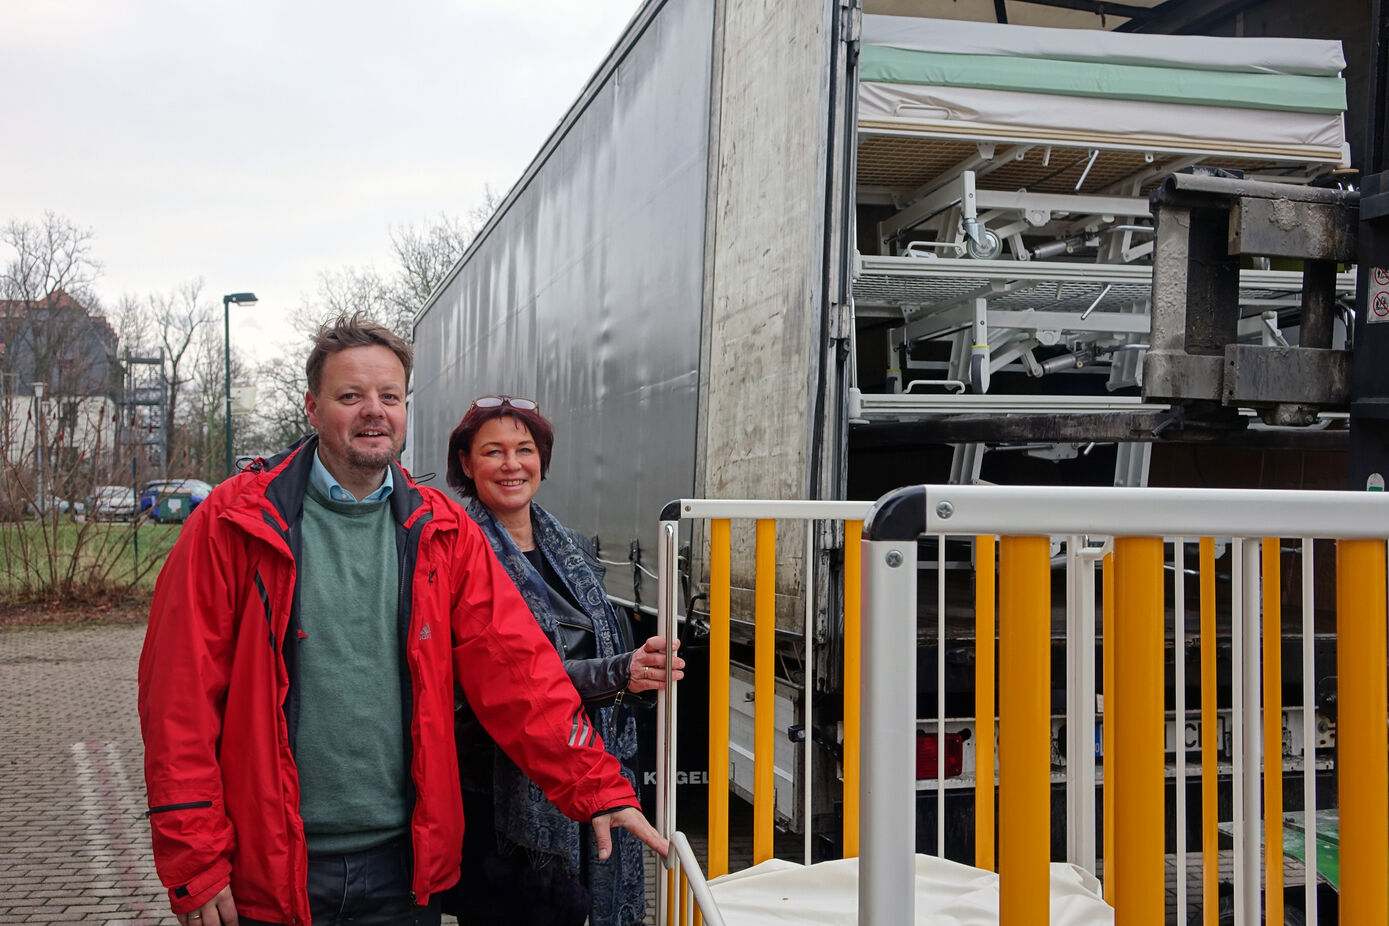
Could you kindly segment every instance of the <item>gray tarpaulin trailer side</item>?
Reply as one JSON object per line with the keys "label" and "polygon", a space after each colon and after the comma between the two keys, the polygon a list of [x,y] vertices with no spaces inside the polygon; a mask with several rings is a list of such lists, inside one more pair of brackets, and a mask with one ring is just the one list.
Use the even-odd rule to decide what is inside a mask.
{"label": "gray tarpaulin trailer side", "polygon": [[[555,460],[539,499],[563,521],[598,539],[605,559],[625,561],[650,546],[656,516],[665,502],[680,496],[833,497],[842,493],[848,316],[843,293],[848,262],[846,224],[852,113],[844,115],[848,44],[840,39],[854,11],[840,2],[757,4],[717,0],[652,0],[645,5],[486,227],[417,318],[410,457],[414,471],[444,471],[448,436],[474,396],[495,391],[535,397],[557,429]],[[780,580],[790,595],[798,587],[799,548],[787,537]],[[613,567],[606,582],[610,594],[631,601],[635,570]],[[649,601],[655,584],[649,580],[640,594]]]}
{"label": "gray tarpaulin trailer side", "polygon": [[417,362],[411,408],[414,467],[443,471],[448,436],[473,397],[489,392],[534,397],[557,428],[557,450],[541,499],[564,521],[600,538],[605,549],[624,550],[651,520],[643,501],[688,491],[693,483],[708,136],[711,3],[688,0],[643,11],[419,318],[416,327]]}

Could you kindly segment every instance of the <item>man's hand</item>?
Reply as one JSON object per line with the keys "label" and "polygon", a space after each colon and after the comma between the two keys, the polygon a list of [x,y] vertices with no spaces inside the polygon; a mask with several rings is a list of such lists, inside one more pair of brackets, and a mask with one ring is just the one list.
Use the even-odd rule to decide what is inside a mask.
{"label": "man's hand", "polygon": [[186,914],[175,914],[180,926],[238,926],[238,917],[229,884],[199,908]]}
{"label": "man's hand", "polygon": [[593,818],[592,823],[597,841],[599,860],[605,860],[610,856],[612,848],[611,827],[615,825],[626,830],[664,858],[668,854],[669,844],[648,821],[637,808],[627,807],[608,813],[599,815]]}

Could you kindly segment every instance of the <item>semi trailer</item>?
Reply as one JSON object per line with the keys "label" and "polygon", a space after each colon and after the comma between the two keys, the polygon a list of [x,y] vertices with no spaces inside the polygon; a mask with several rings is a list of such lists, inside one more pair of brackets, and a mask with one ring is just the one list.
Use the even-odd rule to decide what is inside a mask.
{"label": "semi trailer", "polygon": [[[1230,34],[1236,13],[1204,23],[1215,35],[1158,35],[1170,5],[1173,25],[1193,25],[1168,3],[1107,32],[1098,16],[1071,30],[951,19],[970,4],[648,0],[416,321],[407,464],[414,472],[443,472],[447,438],[473,397],[492,392],[532,397],[556,427],[554,458],[539,500],[565,523],[591,537],[607,564],[608,594],[635,614],[650,613],[655,595],[654,523],[674,498],[867,499],[916,481],[1342,489],[1347,480],[1350,337],[1357,284],[1344,248],[1354,246],[1356,147],[1368,131],[1347,109],[1370,86],[1365,30],[1342,22],[1345,38],[1242,38]],[[837,713],[842,709],[843,531],[822,523],[810,538],[777,536],[778,689],[789,765],[793,738],[814,742],[819,782],[839,774]],[[947,666],[940,692],[934,670],[919,673],[918,714],[953,717],[936,749],[960,749],[960,776],[972,772],[963,744],[980,735],[969,710],[973,642],[968,626],[952,623],[944,640],[923,620],[921,661]],[[1307,227],[1307,216],[1336,213],[1323,239],[1273,245],[1249,232],[1214,284],[1194,273],[1172,284],[1179,246],[1196,253],[1231,214],[1258,215],[1286,189],[1302,211],[1282,228]],[[734,662],[752,647],[752,541],[750,530],[733,535]],[[691,645],[697,645],[709,568],[701,528],[683,536],[682,593]],[[1296,37],[1299,4],[1240,4],[1243,26]],[[795,774],[777,795],[779,820],[792,831],[833,829],[807,817]],[[1205,185],[1233,181],[1270,187],[1275,193],[1233,205]],[[1054,697],[1064,715],[1064,634],[1057,623]],[[1204,285],[1201,310],[1175,320],[1166,307]],[[929,569],[962,567],[948,544],[921,557]],[[838,812],[831,793],[813,796],[811,818]],[[747,793],[734,722],[734,790]],[[1324,761],[1289,736],[1290,760]],[[1171,751],[1186,743],[1184,720],[1171,719]],[[685,781],[705,781],[697,756],[684,767]],[[1273,393],[1269,370],[1296,369]],[[1306,319],[1318,318],[1316,341],[1302,344]]]}

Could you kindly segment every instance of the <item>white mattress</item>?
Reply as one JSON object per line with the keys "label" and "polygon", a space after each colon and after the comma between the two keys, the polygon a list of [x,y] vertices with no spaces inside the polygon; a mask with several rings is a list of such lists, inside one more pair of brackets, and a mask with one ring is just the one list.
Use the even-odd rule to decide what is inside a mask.
{"label": "white mattress", "polygon": [[[1090,30],[1045,28],[867,14],[863,18],[863,44],[935,56],[930,80],[864,79],[859,86],[860,131],[1109,148],[1127,148],[1169,153],[1249,155],[1293,162],[1348,163],[1342,114],[1324,105],[1320,111],[1288,110],[1276,105],[1277,93],[1255,104],[1219,103],[1220,96],[1192,98],[1192,104],[1150,93],[1151,99],[1133,99],[1130,89],[1136,79],[1144,90],[1165,84],[1157,70],[1151,82],[1130,76],[1128,85],[1107,84],[1126,68],[1170,68],[1200,83],[1207,72],[1214,94],[1221,81],[1252,73],[1279,89],[1289,81],[1315,81],[1319,87],[1344,87],[1338,75],[1345,64],[1340,42],[1303,39],[1141,35]],[[1044,83],[1033,91],[1027,62],[1083,62],[1095,71],[1096,93],[1049,93]],[[1001,68],[997,85],[970,85],[981,60],[969,56],[1004,56],[1017,61],[1017,68]],[[953,56],[961,56],[961,80],[939,79]]]}
{"label": "white mattress", "polygon": [[[727,926],[785,926],[790,923],[805,926],[840,926],[857,922],[858,859],[839,860],[807,866],[774,858],[752,868],[715,879],[709,884]],[[994,926],[998,923],[999,881],[998,874],[930,856],[916,855],[916,926]],[[1071,864],[1051,864],[1050,926],[1113,926],[1115,912],[1102,898],[1098,881],[1091,874]]]}
{"label": "white mattress", "polygon": [[[1050,137],[1059,145],[1065,135],[1078,136],[1150,136],[1153,148],[1180,148],[1183,139],[1192,150],[1238,151],[1262,147],[1309,148],[1316,150],[1287,153],[1316,160],[1341,160],[1344,155],[1343,118],[1334,115],[1126,101],[959,87],[944,87],[864,82],[859,89],[859,119],[887,129],[895,125],[905,130],[941,123],[989,137],[1020,138],[1035,135],[1041,143]],[[1008,131],[990,131],[991,127],[1008,127]],[[1142,139],[1133,139],[1133,144],[1142,148]]]}
{"label": "white mattress", "polygon": [[958,54],[991,54],[1127,64],[1325,76],[1338,75],[1346,65],[1340,41],[1331,40],[1159,35],[1111,32],[1099,30],[1033,27],[913,17],[866,14],[862,16],[862,43]]}

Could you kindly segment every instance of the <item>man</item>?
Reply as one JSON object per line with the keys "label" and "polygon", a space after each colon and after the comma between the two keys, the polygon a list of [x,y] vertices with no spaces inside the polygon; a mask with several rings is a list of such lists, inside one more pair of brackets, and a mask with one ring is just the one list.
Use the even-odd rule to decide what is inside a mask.
{"label": "man", "polygon": [[637,798],[593,730],[557,656],[471,519],[440,492],[419,486],[394,461],[405,437],[405,394],[412,357],[410,347],[387,330],[353,315],[320,329],[307,363],[306,411],[316,434],[218,486],[186,524],[158,579],[139,669],[139,709],[146,750],[145,770],[156,865],[181,926],[275,923],[438,924],[438,893],[457,879],[463,824],[453,733],[455,680],[495,741],[569,817],[593,822],[601,850],[618,824],[663,854],[667,846],[637,809]]}

